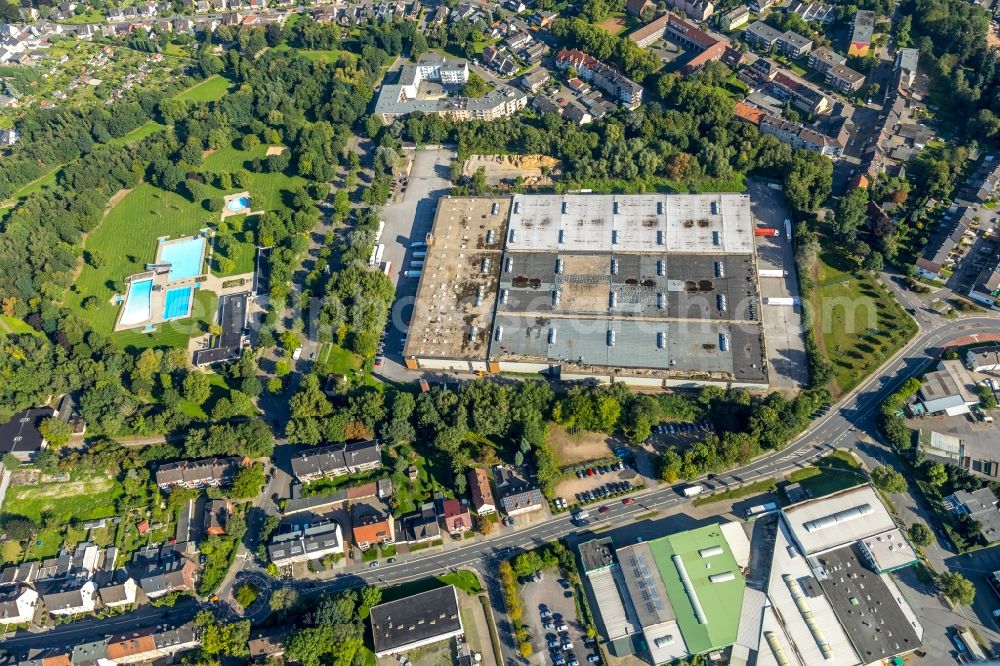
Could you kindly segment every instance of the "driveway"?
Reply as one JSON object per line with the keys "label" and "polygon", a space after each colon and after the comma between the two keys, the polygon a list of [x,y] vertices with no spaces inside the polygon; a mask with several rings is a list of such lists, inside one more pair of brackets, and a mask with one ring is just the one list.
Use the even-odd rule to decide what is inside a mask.
{"label": "driveway", "polygon": [[402,363],[402,348],[419,281],[418,277],[406,277],[413,251],[410,246],[413,242],[424,241],[432,226],[438,199],[449,192],[451,187],[451,166],[456,157],[454,148],[416,149],[409,174],[406,192],[382,209],[385,226],[381,242],[385,244],[384,259],[392,263],[390,278],[396,286],[396,300],[390,313],[389,332],[386,347],[386,359],[380,373],[388,378],[400,381],[411,381]]}

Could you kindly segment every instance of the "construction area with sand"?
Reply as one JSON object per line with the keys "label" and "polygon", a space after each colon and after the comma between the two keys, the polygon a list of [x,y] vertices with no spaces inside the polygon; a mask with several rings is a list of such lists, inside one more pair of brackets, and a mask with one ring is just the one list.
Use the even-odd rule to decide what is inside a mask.
{"label": "construction area with sand", "polygon": [[470,177],[481,167],[485,170],[487,183],[491,185],[498,185],[505,181],[512,181],[519,177],[523,178],[525,186],[538,186],[552,184],[552,178],[561,174],[561,163],[557,159],[544,155],[530,154],[528,155],[472,155],[464,162],[462,170],[463,176]]}

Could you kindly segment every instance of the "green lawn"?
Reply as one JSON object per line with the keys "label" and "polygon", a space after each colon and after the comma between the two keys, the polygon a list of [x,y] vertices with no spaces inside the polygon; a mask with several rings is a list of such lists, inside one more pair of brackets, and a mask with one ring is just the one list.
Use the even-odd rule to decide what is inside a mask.
{"label": "green lawn", "polygon": [[[280,173],[252,173],[248,190],[251,194],[253,210],[276,210],[285,206],[284,193],[306,184],[305,179],[297,176],[290,176]],[[240,168],[244,168],[252,159],[265,157],[268,146],[262,145],[251,151],[245,151],[230,147],[221,149],[206,158],[201,169],[202,172],[233,172]]]}
{"label": "green lawn", "polygon": [[445,584],[453,585],[460,590],[472,595],[476,595],[483,591],[482,586],[477,576],[473,572],[466,570],[460,570],[454,573],[445,574],[438,579]]}
{"label": "green lawn", "polygon": [[125,145],[137,142],[167,127],[155,121],[151,120],[145,123],[134,130],[121,137],[113,139],[110,143],[113,145]]}
{"label": "green lawn", "polygon": [[13,334],[35,334],[38,332],[25,322],[15,317],[11,317],[4,315],[0,315],[0,335]]}
{"label": "green lawn", "polygon": [[31,194],[38,192],[55,183],[58,173],[61,169],[63,165],[58,165],[45,174],[34,180],[26,184],[16,191],[11,198],[14,200],[22,199]]}
{"label": "green lawn", "polygon": [[181,400],[179,404],[180,411],[193,418],[202,420],[207,419],[211,410],[214,405],[220,398],[228,396],[229,392],[229,388],[223,376],[213,372],[207,373],[211,387],[211,392],[209,397],[203,405],[199,405],[186,399]]}
{"label": "green lawn", "polygon": [[821,254],[813,301],[816,324],[815,331],[818,343],[834,366],[834,392],[839,395],[848,392],[873,372],[916,334],[916,327],[882,283],[868,274],[856,273],[836,249],[827,246]]}
{"label": "green lawn", "polygon": [[336,62],[342,58],[346,59],[353,63],[357,61],[357,55],[345,50],[334,49],[332,50],[300,50],[299,52],[311,61],[323,61],[332,63]]}
{"label": "green lawn", "polygon": [[252,272],[255,267],[256,250],[255,235],[257,227],[257,216],[250,216],[240,215],[226,218],[225,223],[229,230],[239,242],[231,246],[226,256],[234,262],[234,268],[229,271],[221,271],[218,266],[218,258],[224,256],[217,244],[211,268],[213,274],[221,276],[237,275]]}
{"label": "green lawn", "polygon": [[210,77],[177,95],[175,99],[185,100],[200,103],[218,100],[234,88],[234,84],[227,79],[219,75]]}
{"label": "green lawn", "polygon": [[39,522],[43,512],[51,515],[58,521],[66,525],[71,519],[86,520],[114,516],[114,500],[122,491],[115,479],[80,472],[72,475],[70,482],[45,483],[12,487],[8,490],[3,507],[3,513],[21,515]]}
{"label": "green lawn", "polygon": [[350,375],[352,371],[357,371],[362,367],[363,361],[362,357],[333,343],[324,343],[317,357],[317,363],[322,373],[330,373]]}
{"label": "green lawn", "polygon": [[721,501],[735,499],[775,491],[777,487],[775,480],[768,478],[747,485],[721,492],[697,498],[693,501],[693,505],[699,506]]}
{"label": "green lawn", "polygon": [[854,457],[844,451],[836,451],[816,461],[818,465],[794,471],[786,479],[791,483],[801,483],[802,487],[813,497],[821,497],[865,482],[867,477]]}

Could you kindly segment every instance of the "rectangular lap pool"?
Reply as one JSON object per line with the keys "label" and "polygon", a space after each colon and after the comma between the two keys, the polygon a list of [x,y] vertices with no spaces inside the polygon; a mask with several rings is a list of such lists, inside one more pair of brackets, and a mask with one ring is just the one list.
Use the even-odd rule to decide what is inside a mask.
{"label": "rectangular lap pool", "polygon": [[201,236],[180,240],[161,243],[157,260],[157,264],[170,264],[171,266],[168,277],[169,282],[193,278],[202,274],[202,265],[206,239]]}
{"label": "rectangular lap pool", "polygon": [[146,279],[130,283],[122,313],[119,320],[119,326],[132,326],[151,320],[151,303],[152,279]]}
{"label": "rectangular lap pool", "polygon": [[163,320],[168,320],[190,316],[191,306],[191,300],[193,289],[192,285],[166,291],[164,299],[164,305]]}

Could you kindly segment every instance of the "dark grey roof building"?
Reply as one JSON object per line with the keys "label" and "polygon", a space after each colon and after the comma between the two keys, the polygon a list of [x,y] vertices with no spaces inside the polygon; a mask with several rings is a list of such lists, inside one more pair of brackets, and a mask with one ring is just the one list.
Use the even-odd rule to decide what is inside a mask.
{"label": "dark grey roof building", "polygon": [[382,466],[380,446],[377,440],[364,441],[320,447],[300,452],[291,460],[292,470],[297,479],[304,483],[325,477],[335,477],[351,473],[356,473],[378,468]]}
{"label": "dark grey roof building", "polygon": [[457,636],[464,633],[458,606],[457,593],[454,586],[447,586],[376,606],[370,610],[375,652],[377,657],[401,653]]}
{"label": "dark grey roof building", "polygon": [[38,428],[43,419],[57,415],[56,411],[49,407],[29,409],[15,414],[7,423],[0,426],[0,454],[13,454],[20,462],[28,462],[48,445]]}

